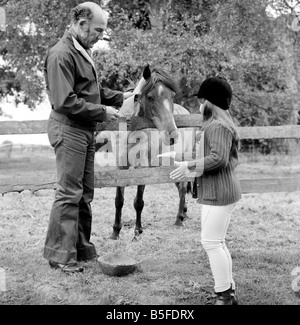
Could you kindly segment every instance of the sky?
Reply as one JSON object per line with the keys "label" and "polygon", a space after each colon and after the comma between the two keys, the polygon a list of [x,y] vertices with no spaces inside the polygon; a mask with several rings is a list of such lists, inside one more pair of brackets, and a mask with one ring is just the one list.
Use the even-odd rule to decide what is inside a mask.
{"label": "sky", "polygon": [[[10,121],[33,120],[44,120],[48,119],[50,112],[51,108],[47,98],[32,111],[24,104],[20,104],[17,106],[12,102],[1,102],[0,105],[3,115],[0,115],[0,121]],[[36,144],[49,145],[47,134],[31,135],[26,135],[0,135],[0,148],[3,141],[9,140],[13,142],[13,144]]]}

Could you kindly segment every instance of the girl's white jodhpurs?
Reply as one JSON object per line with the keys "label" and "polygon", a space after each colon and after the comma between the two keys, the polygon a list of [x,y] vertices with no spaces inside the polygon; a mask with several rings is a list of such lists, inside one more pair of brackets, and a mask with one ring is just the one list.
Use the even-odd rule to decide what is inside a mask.
{"label": "girl's white jodhpurs", "polygon": [[202,227],[201,230],[201,243],[208,256],[215,284],[214,288],[215,292],[222,292],[228,289],[232,286],[232,289],[235,290],[235,284],[232,275],[232,261],[231,256],[225,244],[225,238],[229,224],[232,210],[233,210],[234,204],[224,206],[216,206],[202,205],[201,222]]}

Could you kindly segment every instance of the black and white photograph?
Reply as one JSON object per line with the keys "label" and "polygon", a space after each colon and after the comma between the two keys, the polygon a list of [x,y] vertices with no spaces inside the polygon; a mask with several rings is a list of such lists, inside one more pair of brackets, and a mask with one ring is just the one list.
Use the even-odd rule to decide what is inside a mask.
{"label": "black and white photograph", "polygon": [[157,320],[203,321],[201,310],[212,305],[259,306],[300,305],[300,0],[62,0],[0,0],[0,306],[32,305],[98,305],[100,321],[119,320],[138,322]]}

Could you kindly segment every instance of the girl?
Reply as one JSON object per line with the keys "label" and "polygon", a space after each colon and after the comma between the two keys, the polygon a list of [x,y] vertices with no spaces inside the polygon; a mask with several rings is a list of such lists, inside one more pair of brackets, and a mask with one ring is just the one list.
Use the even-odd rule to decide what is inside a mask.
{"label": "girl", "polygon": [[201,85],[197,95],[200,106],[200,113],[203,114],[203,132],[201,144],[202,143],[203,150],[202,158],[195,160],[179,162],[174,161],[178,168],[171,172],[170,177],[179,181],[196,174],[201,176],[197,177],[197,183],[198,201],[202,204],[201,221],[201,242],[208,256],[215,284],[214,289],[217,296],[216,305],[238,305],[235,295],[235,283],[232,276],[232,261],[230,253],[227,248],[225,242],[226,233],[229,225],[231,213],[235,203],[241,198],[241,190],[239,181],[234,172],[238,162],[238,148],[239,138],[236,126],[229,112],[232,95],[232,91],[230,86],[224,79],[217,77],[212,77],[205,80]]}

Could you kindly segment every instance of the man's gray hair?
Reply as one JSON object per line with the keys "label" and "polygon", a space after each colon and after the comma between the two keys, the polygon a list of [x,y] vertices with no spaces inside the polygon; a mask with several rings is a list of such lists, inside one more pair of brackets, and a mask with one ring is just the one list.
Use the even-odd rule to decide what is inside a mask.
{"label": "man's gray hair", "polygon": [[84,18],[90,21],[93,17],[93,14],[91,8],[81,5],[79,5],[77,6],[71,10],[71,23],[74,24],[78,22],[81,18]]}

